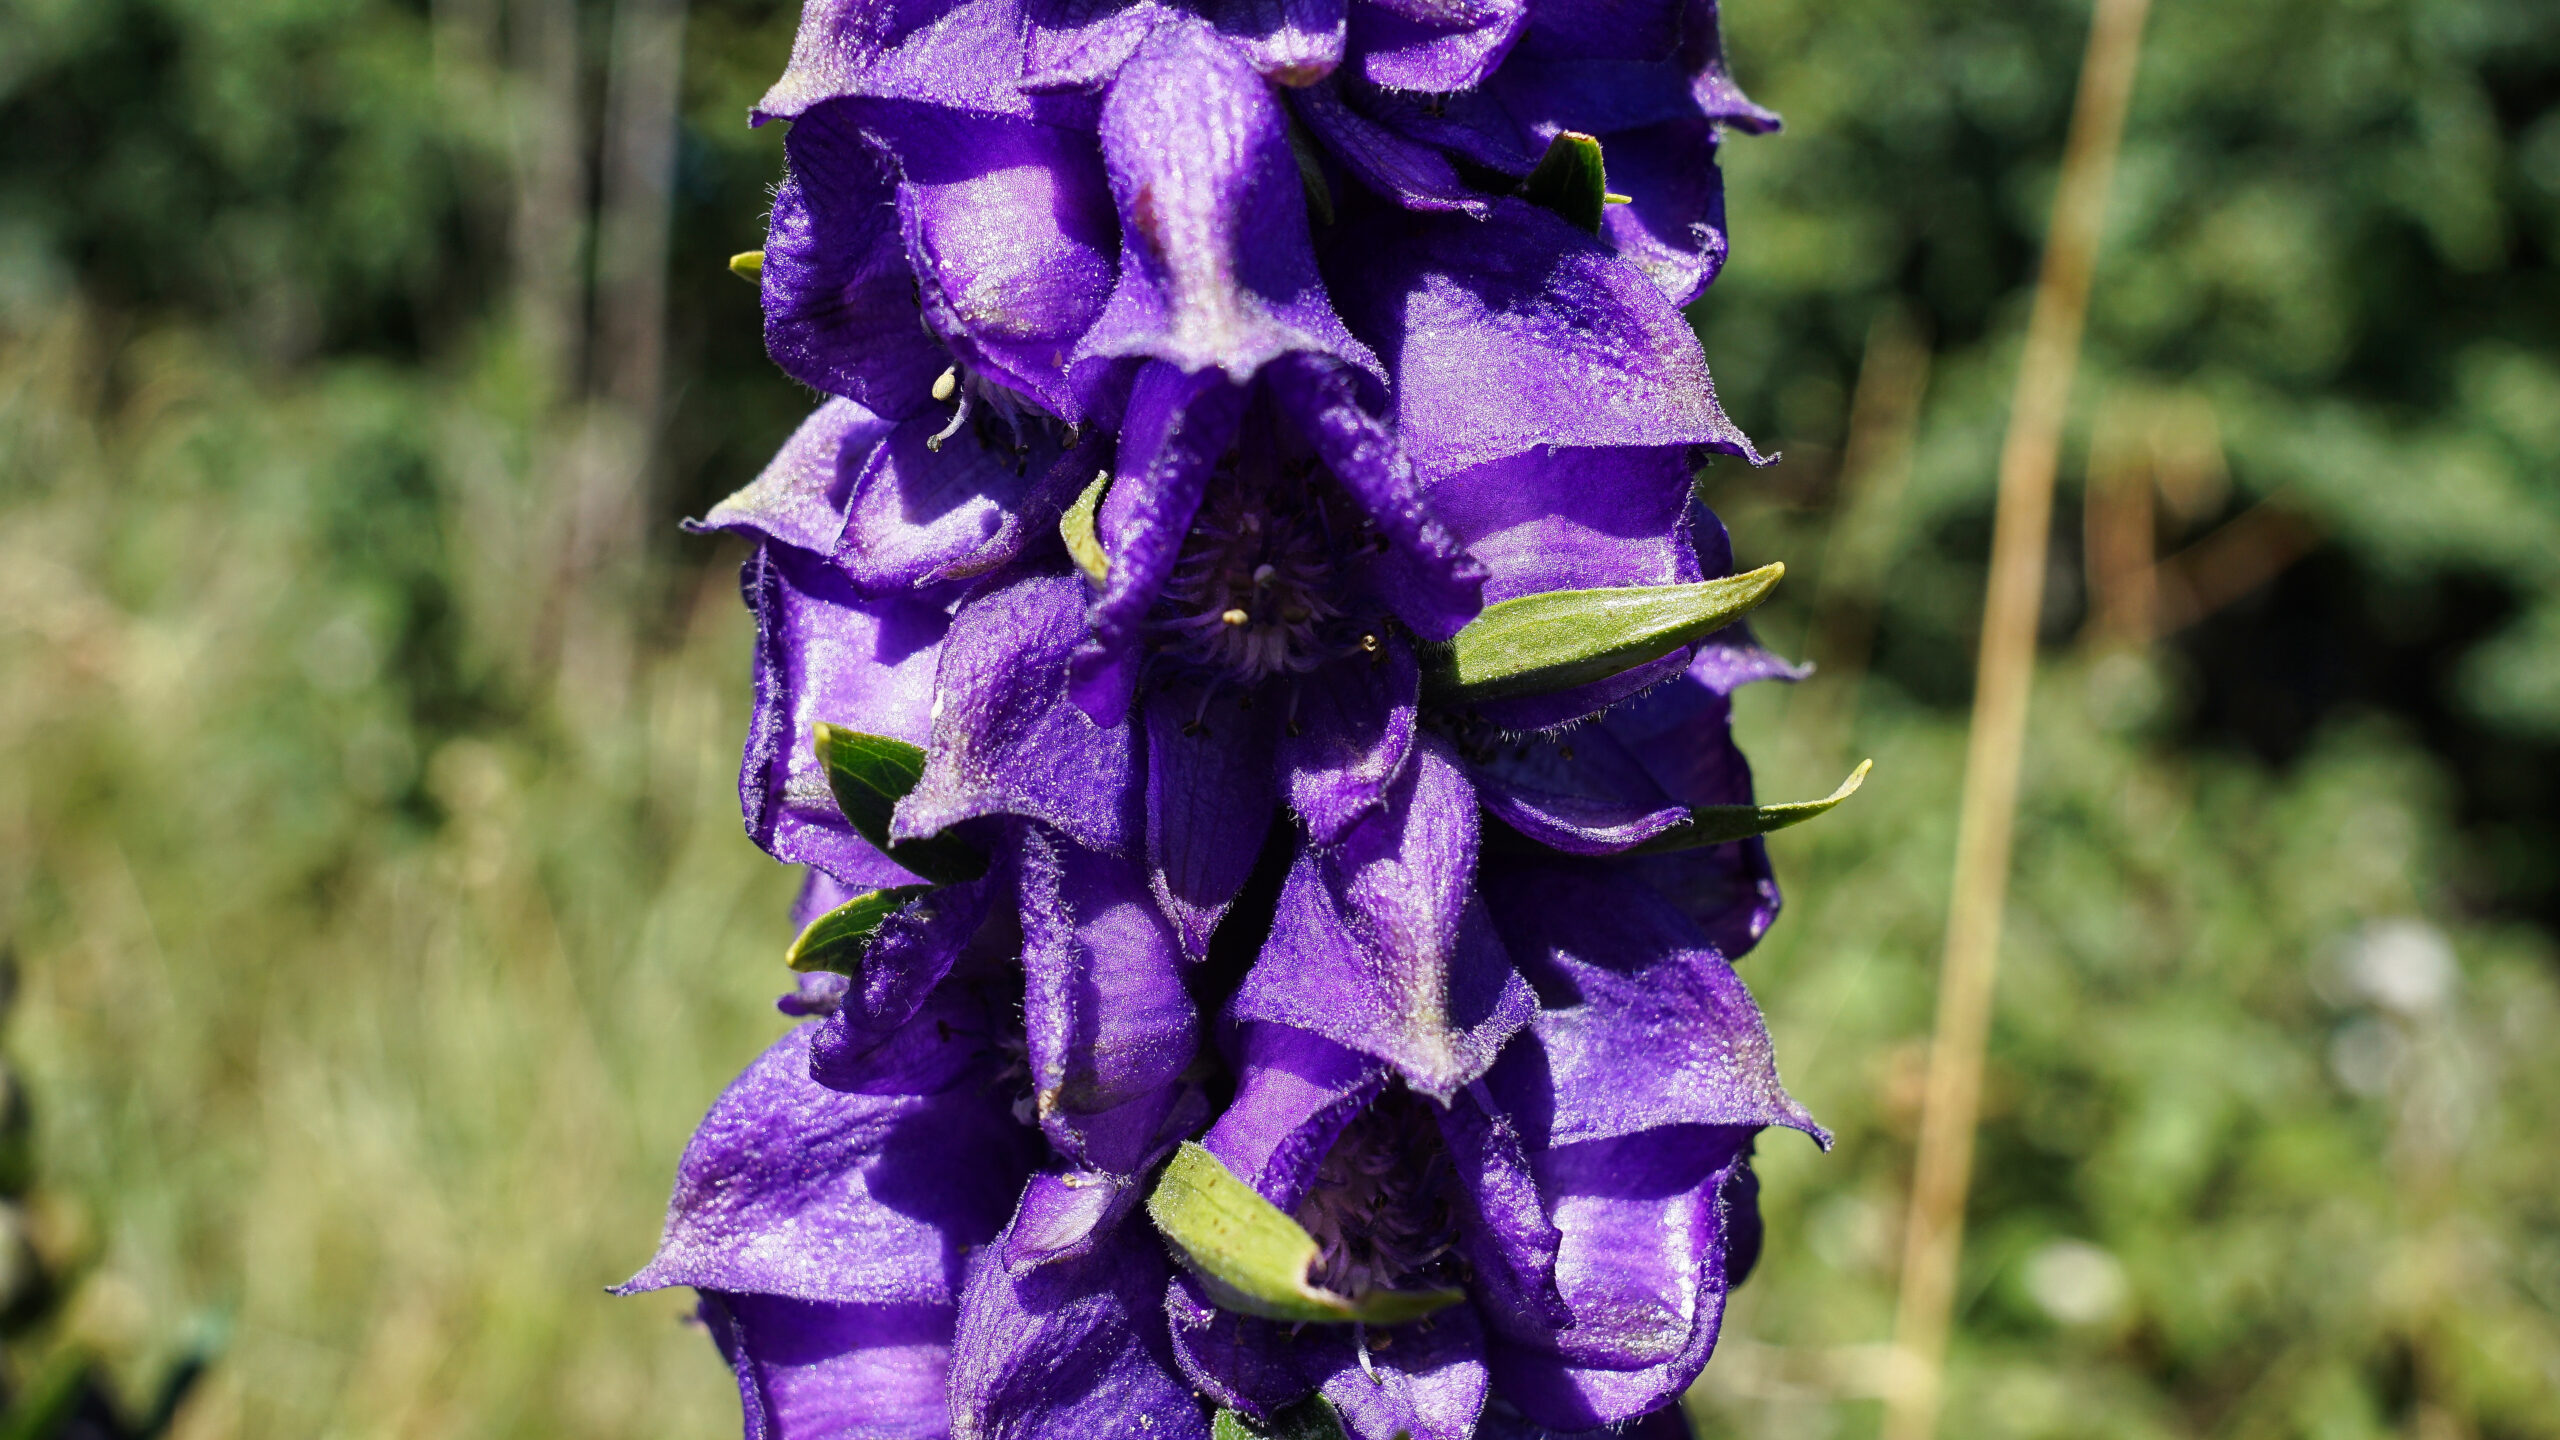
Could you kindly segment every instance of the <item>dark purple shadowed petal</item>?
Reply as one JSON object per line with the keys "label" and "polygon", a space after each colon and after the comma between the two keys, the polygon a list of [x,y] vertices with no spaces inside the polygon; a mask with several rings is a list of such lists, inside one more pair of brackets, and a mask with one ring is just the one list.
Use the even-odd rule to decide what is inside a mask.
{"label": "dark purple shadowed petal", "polygon": [[1144,621],[1173,569],[1215,466],[1233,441],[1242,418],[1244,390],[1213,369],[1189,374],[1163,363],[1149,363],[1138,370],[1123,424],[1116,475],[1097,516],[1097,535],[1110,560],[1109,580],[1089,612],[1090,638],[1077,652],[1070,671],[1075,700],[1097,721],[1113,723],[1125,715],[1134,693],[1140,657],[1136,651]]}
{"label": "dark purple shadowed petal", "polygon": [[1467,1286],[1476,1303],[1491,1313],[1520,1317],[1526,1326],[1551,1328],[1571,1322],[1554,1276],[1562,1236],[1547,1215],[1523,1138],[1512,1118],[1498,1107],[1480,1080],[1457,1094],[1438,1117],[1440,1134],[1457,1178],[1464,1212],[1459,1227],[1459,1245],[1473,1272]]}
{"label": "dark purple shadowed petal", "polygon": [[1255,69],[1275,83],[1287,87],[1311,86],[1330,74],[1343,58],[1348,0],[1208,0],[1200,8],[1222,35],[1238,46]]}
{"label": "dark purple shadowed petal", "polygon": [[1089,385],[1121,358],[1154,357],[1189,373],[1216,368],[1240,383],[1279,355],[1301,350],[1327,354],[1379,375],[1375,358],[1346,332],[1328,302],[1314,262],[1299,168],[1287,142],[1285,114],[1270,88],[1233,47],[1202,21],[1168,20],[1151,32],[1110,89],[1101,124],[1103,150],[1122,224],[1123,251],[1118,289],[1079,351],[1077,381]]}
{"label": "dark purple shadowed petal", "polygon": [[814,971],[797,976],[794,990],[776,998],[776,1011],[795,1019],[822,1018],[834,1014],[850,985],[846,976],[830,972]]}
{"label": "dark purple shadowed petal", "polygon": [[1614,853],[1670,829],[1688,819],[1688,808],[1671,800],[1635,756],[1604,727],[1587,726],[1556,734],[1490,740],[1469,755],[1470,775],[1487,810],[1530,839],[1568,853],[1594,855]]}
{"label": "dark purple shadowed petal", "polygon": [[1023,0],[1026,46],[1020,85],[1026,91],[1044,93],[1100,86],[1114,77],[1155,27],[1177,11],[1172,7],[1149,0]]}
{"label": "dark purple shadowed petal", "polygon": [[1481,215],[1490,201],[1462,178],[1456,167],[1439,148],[1348,105],[1338,83],[1329,80],[1291,95],[1291,108],[1312,135],[1362,183],[1409,209],[1461,211]]}
{"label": "dark purple shadowed petal", "polygon": [[950,1306],[829,1304],[765,1295],[704,1291],[697,1312],[737,1377],[748,1440],[823,1440],[855,1433],[878,1440],[943,1440],[951,1430],[944,1389],[955,1320]]}
{"label": "dark purple shadowed petal", "polygon": [[1498,1395],[1488,1405],[1476,1431],[1476,1440],[1695,1440],[1677,1402],[1622,1425],[1572,1432],[1557,1431],[1534,1423]]}
{"label": "dark purple shadowed petal", "polygon": [[1277,752],[1287,783],[1287,798],[1316,848],[1336,846],[1353,825],[1377,811],[1405,767],[1413,742],[1418,709],[1419,670],[1411,649],[1400,637],[1388,635],[1375,654],[1347,658],[1316,669],[1295,681],[1294,730],[1284,733]]}
{"label": "dark purple shadowed petal", "polygon": [[1779,116],[1749,100],[1732,78],[1723,47],[1717,0],[1687,0],[1681,60],[1693,78],[1693,95],[1701,111],[1710,119],[1731,124],[1749,133],[1771,133],[1782,126]]}
{"label": "dark purple shadowed petal", "polygon": [[1508,1048],[1487,1084],[1503,1110],[1522,1126],[1532,1151],[1686,1125],[1790,1126],[1829,1141],[1780,1083],[1768,1034],[1756,1004],[1726,961],[1679,909],[1618,867],[1585,861],[1499,856],[1488,860],[1482,889],[1505,943],[1542,1000],[1526,1036]]}
{"label": "dark purple shadowed petal", "polygon": [[1195,960],[1205,957],[1212,933],[1248,878],[1267,834],[1277,801],[1274,753],[1281,720],[1268,704],[1250,711],[1238,707],[1239,687],[1228,686],[1222,695],[1212,683],[1195,677],[1177,677],[1153,687],[1142,702],[1146,731],[1147,855],[1155,898],[1174,925],[1185,956]]}
{"label": "dark purple shadowed petal", "polygon": [[[931,1094],[844,1094],[820,1085],[809,1076],[813,1024],[788,1031],[721,1095],[685,1150],[657,1256],[617,1294],[674,1286],[845,1303],[946,1306],[957,1292],[963,1256],[996,1234],[1038,1152],[1037,1139],[985,1085],[956,1083]],[[942,1059],[917,1054],[917,1078],[948,1081]]]}
{"label": "dark purple shadowed petal", "polygon": [[1765,1243],[1765,1226],[1759,1205],[1760,1183],[1751,1161],[1752,1146],[1746,1144],[1743,1162],[1727,1175],[1719,1194],[1725,1214],[1726,1234],[1726,1280],[1729,1288],[1743,1284],[1756,1267]]}
{"label": "dark purple shadowed petal", "polygon": [[[821,1082],[840,1089],[864,1089],[852,1067],[891,1034],[903,1034],[928,997],[948,1000],[943,982],[988,918],[1003,884],[1001,875],[977,881],[939,887],[915,899],[881,924],[841,991],[816,1048],[816,1073]],[[976,1024],[970,1033],[985,1032],[985,1024]]]}
{"label": "dark purple shadowed petal", "polygon": [[1183,956],[1168,924],[1153,902],[1142,867],[1131,860],[1099,855],[1026,826],[1018,832],[1026,1025],[1041,1122],[1056,1148],[1091,1168],[1118,1174],[1133,1174],[1155,1158],[1163,1125],[1185,1094],[1180,1078],[1197,1051],[1200,1023],[1182,980]]}
{"label": "dark purple shadowed petal", "polygon": [[981,1254],[970,1269],[953,1356],[949,1391],[954,1440],[1098,1440],[1102,1437],[1147,1437],[1151,1440],[1209,1440],[1209,1419],[1173,1360],[1162,1300],[1172,1264],[1144,1215],[1134,1206],[1096,1236],[1085,1254],[1013,1273],[999,1259],[1006,1241]]}
{"label": "dark purple shadowed petal", "polygon": [[1416,468],[1433,484],[1463,470],[1539,448],[1700,445],[1757,460],[1757,452],[1722,413],[1691,326],[1641,272],[1569,223],[1525,201],[1504,198],[1483,223],[1460,216],[1406,215],[1398,240],[1335,266],[1334,292],[1356,329],[1388,357],[1396,387],[1397,431]]}
{"label": "dark purple shadowed petal", "polygon": [[895,428],[850,400],[835,397],[824,402],[797,429],[753,482],[719,502],[699,521],[686,522],[694,533],[723,532],[768,539],[820,555],[833,554],[843,529],[851,490],[875,446]]}
{"label": "dark purple shadowed petal", "polygon": [[1670,57],[1680,43],[1686,0],[1537,0],[1514,55],[1523,60],[1658,60]]}
{"label": "dark purple shadowed petal", "polygon": [[1674,305],[1693,302],[1718,275],[1729,252],[1718,138],[1714,121],[1689,117],[1607,136],[1609,183],[1632,198],[1632,203],[1607,207],[1603,232],[1617,251],[1647,273]]}
{"label": "dark purple shadowed petal", "polygon": [[1300,1372],[1297,1339],[1288,1325],[1231,1312],[1215,1305],[1194,1277],[1178,1271],[1166,1289],[1165,1306],[1175,1360],[1188,1381],[1214,1404],[1239,1411],[1267,1423],[1276,1411],[1301,1401],[1314,1391],[1314,1382]]}
{"label": "dark purple shadowed petal", "polygon": [[1352,827],[1334,853],[1302,851],[1283,886],[1269,941],[1229,1008],[1230,1019],[1293,1025],[1392,1064],[1416,1090],[1441,1099],[1486,1071],[1503,1040],[1525,1021],[1534,1003],[1524,981],[1513,971],[1472,888],[1477,835],[1475,800],[1445,742],[1425,735],[1415,745],[1414,760],[1379,811]]}
{"label": "dark purple shadowed petal", "polygon": [[1095,135],[1021,119],[976,117],[939,107],[899,103],[864,106],[864,127],[896,160],[902,178],[898,198],[903,234],[926,317],[969,371],[1033,398],[1051,414],[1070,421],[1083,419],[1079,398],[1066,379],[1067,360],[1112,293],[1119,247],[1118,226]]}
{"label": "dark purple shadowed petal", "polygon": [[1320,1392],[1332,1403],[1350,1440],[1468,1440],[1489,1393],[1483,1328],[1470,1307],[1456,1306],[1438,1313],[1425,1322],[1368,1332],[1369,1362],[1364,1368],[1358,1356],[1359,1338],[1338,1325],[1300,1336],[1301,1370],[1321,1377]]}
{"label": "dark purple shadowed petal", "polygon": [[1350,30],[1351,47],[1365,79],[1386,89],[1449,94],[1472,89],[1494,70],[1524,27],[1530,8],[1528,0],[1364,0],[1353,12]]}
{"label": "dark purple shadowed petal", "polygon": [[863,593],[888,595],[923,587],[983,549],[999,533],[1005,516],[1056,457],[1055,447],[1037,440],[1020,457],[966,439],[931,449],[927,442],[943,427],[939,418],[929,414],[906,422],[874,449],[854,484],[834,559]]}
{"label": "dark purple shadowed petal", "polygon": [[1631,447],[1533,449],[1450,474],[1431,486],[1430,503],[1489,574],[1483,597],[1487,604],[1549,590],[1673,584],[1699,579],[1687,527],[1693,471],[1683,446]]}
{"label": "dark purple shadowed petal", "polygon": [[1360,402],[1365,375],[1340,361],[1309,355],[1288,358],[1269,372],[1275,397],[1336,478],[1353,494],[1393,549],[1383,559],[1379,588],[1403,620],[1427,640],[1446,640],[1476,615],[1485,599],[1486,572],[1438,514],[1391,431]]}
{"label": "dark purple shadowed petal", "polygon": [[947,622],[939,607],[918,599],[864,601],[833,566],[790,547],[767,544],[742,569],[742,591],[758,623],[753,710],[741,768],[740,792],[747,833],[778,859],[817,866],[858,891],[915,883],[915,879],[856,834],[844,819],[812,748],[813,726],[824,721],[917,743],[926,736],[937,650]]}
{"label": "dark purple shadowed petal", "polygon": [[912,275],[898,227],[892,178],[854,130],[842,106],[822,106],[795,123],[785,145],[791,171],[776,196],[763,261],[761,282],[767,351],[784,372],[822,392],[853,398],[881,417],[904,420],[929,406],[931,384],[948,362],[942,348],[917,320]]}
{"label": "dark purple shadowed petal", "polygon": [[927,766],[917,786],[898,807],[893,828],[896,838],[923,837],[978,815],[1008,814],[1039,820],[1090,849],[1115,852],[1134,839],[1135,758],[1128,724],[1098,726],[1066,698],[1067,659],[1084,636],[1084,583],[1073,574],[1045,571],[1017,577],[962,604],[939,656]]}
{"label": "dark purple shadowed petal", "polygon": [[1294,1210],[1344,1127],[1382,1090],[1388,1075],[1382,1064],[1312,1033],[1285,1025],[1247,1024],[1236,1041],[1239,1087],[1236,1096],[1200,1141],[1229,1170],[1283,1210]]}
{"label": "dark purple shadowed petal", "polygon": [[1504,1397],[1536,1423],[1571,1432],[1630,1420],[1674,1401],[1704,1367],[1721,1320],[1725,1291],[1722,1185],[1742,1159],[1749,1129],[1679,1127],[1624,1139],[1588,1142],[1547,1152],[1536,1160],[1541,1185],[1564,1240],[1556,1273],[1576,1321],[1571,1327],[1534,1336],[1503,1326],[1490,1338],[1489,1357]]}

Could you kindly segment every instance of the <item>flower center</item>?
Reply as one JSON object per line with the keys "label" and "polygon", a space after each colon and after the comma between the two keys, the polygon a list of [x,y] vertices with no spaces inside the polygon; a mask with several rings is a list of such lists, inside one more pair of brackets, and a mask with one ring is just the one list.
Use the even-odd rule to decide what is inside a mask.
{"label": "flower center", "polygon": [[1345,611],[1334,601],[1335,547],[1322,500],[1303,482],[1260,486],[1231,482],[1214,484],[1193,525],[1164,593],[1168,613],[1157,625],[1171,653],[1251,683],[1276,674],[1307,672],[1338,652],[1324,632]]}
{"label": "flower center", "polygon": [[1319,1245],[1316,1282],[1337,1293],[1354,1295],[1377,1289],[1428,1288],[1462,1281],[1463,1262],[1452,1253],[1457,1239],[1453,1172],[1426,1102],[1399,1088],[1383,1094],[1345,1129],[1326,1156],[1295,1217]]}

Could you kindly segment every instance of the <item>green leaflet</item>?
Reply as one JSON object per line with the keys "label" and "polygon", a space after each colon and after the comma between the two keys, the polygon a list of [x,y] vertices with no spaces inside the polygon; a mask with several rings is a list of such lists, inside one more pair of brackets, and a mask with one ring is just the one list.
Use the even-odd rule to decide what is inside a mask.
{"label": "green leaflet", "polygon": [[734,274],[751,283],[760,284],[764,253],[761,249],[733,254],[728,263],[728,269]]}
{"label": "green leaflet", "polygon": [[1259,1425],[1234,1410],[1219,1409],[1213,1421],[1212,1440],[1343,1440],[1345,1433],[1332,1406],[1319,1395],[1279,1412],[1268,1426]]}
{"label": "green leaflet", "polygon": [[1096,526],[1098,508],[1109,486],[1111,476],[1108,470],[1099,473],[1060,518],[1060,534],[1073,561],[1095,586],[1107,584],[1110,559],[1099,541]]}
{"label": "green leaflet", "polygon": [[810,922],[786,953],[786,963],[796,971],[832,971],[852,975],[875,933],[886,919],[917,899],[931,893],[936,887],[925,884],[889,888],[861,894]]}
{"label": "green leaflet", "polygon": [[1547,151],[1521,187],[1524,198],[1555,213],[1588,233],[1599,234],[1606,204],[1631,204],[1630,197],[1607,191],[1602,147],[1595,136],[1564,130],[1551,141]]}
{"label": "green leaflet", "polygon": [[1872,760],[1866,760],[1830,795],[1820,800],[1776,805],[1698,807],[1691,810],[1689,823],[1640,843],[1627,853],[1643,854],[1669,852],[1730,842],[1782,829],[1825,814],[1857,791],[1873,765]]}
{"label": "green leaflet", "polygon": [[901,866],[927,881],[944,884],[977,879],[986,872],[986,858],[958,840],[939,837],[891,844],[889,838],[894,806],[919,783],[925,764],[925,751],[909,743],[821,722],[813,728],[815,748],[842,813],[857,832]]}
{"label": "green leaflet", "polygon": [[1353,1298],[1315,1287],[1307,1278],[1319,1252],[1308,1232],[1231,1172],[1198,1143],[1185,1142],[1165,1169],[1148,1201],[1149,1214],[1163,1235],[1223,1308],[1276,1320],[1302,1322],[1361,1322],[1388,1326],[1416,1320],[1463,1298],[1461,1291],[1377,1291]]}
{"label": "green leaflet", "polygon": [[1449,643],[1429,655],[1425,683],[1430,699],[1442,705],[1459,705],[1554,692],[1601,680],[1657,658],[1725,627],[1760,604],[1784,573],[1784,565],[1775,563],[1741,575],[1684,585],[1551,592],[1509,599],[1487,608]]}

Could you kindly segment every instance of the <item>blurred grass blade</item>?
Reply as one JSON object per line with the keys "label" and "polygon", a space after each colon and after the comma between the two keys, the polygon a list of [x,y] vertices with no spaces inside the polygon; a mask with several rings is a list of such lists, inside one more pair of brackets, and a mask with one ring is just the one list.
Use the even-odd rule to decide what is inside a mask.
{"label": "blurred grass blade", "polygon": [[786,952],[786,963],[795,971],[830,971],[852,975],[870,941],[887,918],[937,887],[917,885],[888,888],[861,894],[810,922]]}
{"label": "blurred grass blade", "polygon": [[860,835],[903,867],[925,880],[945,884],[977,879],[986,872],[986,858],[958,840],[941,837],[891,844],[890,829],[895,806],[918,784],[925,765],[925,751],[911,743],[822,722],[814,727],[814,744],[842,814]]}
{"label": "blurred grass blade", "polygon": [[1108,582],[1109,559],[1099,540],[1096,527],[1098,508],[1112,479],[1108,470],[1099,473],[1061,517],[1060,532],[1070,556],[1079,569],[1097,587]]}
{"label": "blurred grass blade", "polygon": [[1520,597],[1490,606],[1431,657],[1425,686],[1438,704],[1459,705],[1556,692],[1601,680],[1657,658],[1724,628],[1757,606],[1783,575],[1784,565],[1774,563],[1745,574],[1686,585],[1562,591]]}
{"label": "blurred grass blade", "polygon": [[1725,843],[1784,829],[1828,812],[1859,790],[1874,761],[1863,760],[1835,791],[1821,800],[1770,805],[1694,807],[1688,823],[1636,845],[1629,853],[1645,854],[1677,851]]}
{"label": "blurred grass blade", "polygon": [[1455,1290],[1418,1292],[1378,1291],[1351,1298],[1312,1285],[1307,1278],[1318,1256],[1316,1243],[1306,1230],[1235,1175],[1200,1144],[1184,1142],[1148,1199],[1148,1212],[1163,1235],[1223,1308],[1276,1320],[1298,1322],[1361,1322],[1390,1326],[1418,1319],[1464,1298]]}

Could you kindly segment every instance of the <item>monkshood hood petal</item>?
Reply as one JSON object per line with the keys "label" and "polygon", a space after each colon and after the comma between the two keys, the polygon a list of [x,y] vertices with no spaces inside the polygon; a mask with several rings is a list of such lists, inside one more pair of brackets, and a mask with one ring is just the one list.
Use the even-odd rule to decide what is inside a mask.
{"label": "monkshood hood petal", "polygon": [[947,1306],[827,1304],[770,1295],[704,1291],[696,1312],[737,1377],[747,1440],[820,1440],[855,1433],[887,1440],[942,1440],[950,1434],[946,1379],[954,1323]]}
{"label": "monkshood hood petal", "polygon": [[951,1308],[957,1299],[966,1255],[993,1237],[1038,1158],[1037,1135],[1019,1123],[990,1083],[993,1062],[973,1035],[937,1033],[936,1016],[926,1015],[915,1044],[896,1048],[866,1072],[867,1089],[857,1094],[820,1085],[810,1074],[815,1023],[788,1031],[720,1097],[686,1149],[656,1257],[617,1294],[674,1286],[838,1304]]}

